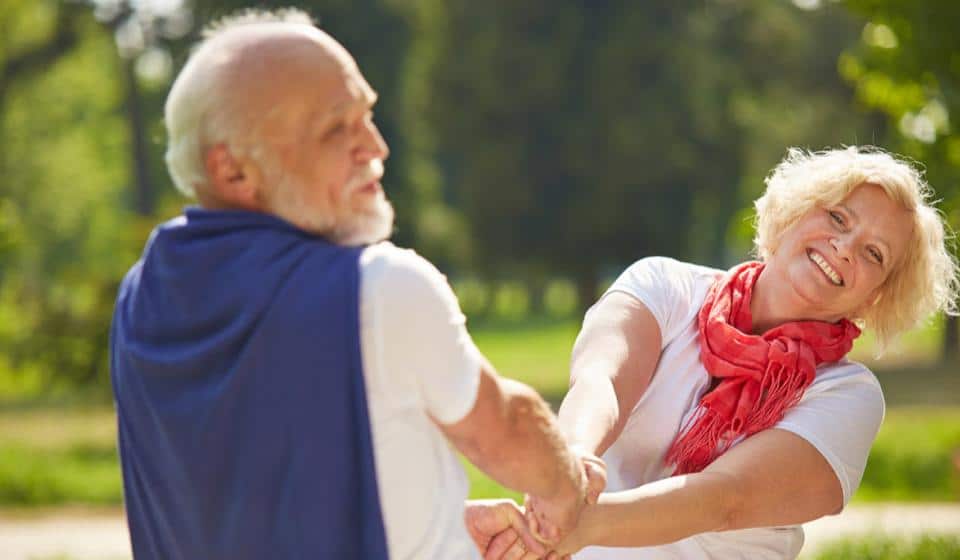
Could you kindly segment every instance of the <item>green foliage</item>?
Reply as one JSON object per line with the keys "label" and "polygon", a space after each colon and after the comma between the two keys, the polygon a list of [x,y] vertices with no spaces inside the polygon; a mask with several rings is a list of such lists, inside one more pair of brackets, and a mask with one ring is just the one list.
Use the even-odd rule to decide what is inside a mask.
{"label": "green foliage", "polygon": [[24,375],[29,392],[49,392],[95,379],[103,387],[107,331],[116,284],[137,253],[130,240],[131,219],[116,206],[125,185],[123,158],[125,138],[124,120],[117,114],[119,95],[114,74],[115,51],[112,38],[76,6],[51,2],[21,3],[0,13],[0,25],[18,29],[9,39],[7,57],[0,60],[13,80],[0,84],[0,168],[6,180],[0,185],[1,233],[4,266],[0,270],[0,379],[9,378],[11,371]]}
{"label": "green foliage", "polygon": [[116,505],[122,502],[122,486],[115,440],[116,421],[112,409],[56,406],[37,409],[23,408],[3,409],[0,413],[0,504],[7,506],[34,506],[68,504],[93,504]]}
{"label": "green foliage", "polygon": [[544,291],[544,309],[548,315],[559,317],[567,317],[572,315],[577,309],[577,301],[576,288],[571,282],[559,279],[548,282]]}
{"label": "green foliage", "polygon": [[827,546],[814,557],[817,560],[953,560],[960,557],[960,537],[953,535],[928,535],[913,539],[905,538],[898,539],[879,535],[873,535],[850,540],[841,541]]}
{"label": "green foliage", "polygon": [[[882,111],[888,118],[893,132],[891,142],[897,151],[923,164],[927,178],[941,200],[940,207],[955,230],[960,224],[960,129],[950,124],[952,114],[954,122],[960,113],[960,39],[956,31],[956,22],[960,20],[960,3],[942,0],[846,0],[847,7],[867,18],[859,44],[851,48],[840,58],[839,69],[844,78],[855,87],[858,102],[865,106]],[[960,354],[957,319],[953,318],[944,341],[944,357],[956,359]]]}
{"label": "green foliage", "polygon": [[99,446],[77,445],[62,450],[38,452],[28,446],[16,445],[4,445],[0,450],[0,504],[7,506],[24,506],[62,504],[112,505],[122,503],[122,487],[117,453],[113,446]]}
{"label": "green foliage", "polygon": [[518,282],[513,281],[503,283],[497,287],[494,297],[494,313],[499,317],[516,320],[527,316],[530,308],[529,296],[525,287]]}
{"label": "green foliage", "polygon": [[857,500],[872,501],[952,501],[960,499],[960,469],[954,462],[960,459],[960,408],[939,409],[908,408],[889,410],[871,452],[860,489],[856,495]]}
{"label": "green foliage", "polygon": [[473,242],[474,267],[516,277],[560,274],[577,279],[581,307],[592,303],[592,285],[600,273],[651,253],[690,257],[706,264],[725,264],[745,256],[749,236],[734,232],[735,246],[727,248],[727,226],[760,190],[763,178],[787,146],[853,143],[872,134],[871,123],[848,109],[851,94],[835,73],[836,56],[849,44],[856,22],[835,5],[807,13],[785,2],[566,2],[476,2],[431,0],[418,5],[432,16],[417,40],[427,56],[418,63],[424,98],[422,111],[432,128],[431,153],[435,155],[446,198],[463,211]]}

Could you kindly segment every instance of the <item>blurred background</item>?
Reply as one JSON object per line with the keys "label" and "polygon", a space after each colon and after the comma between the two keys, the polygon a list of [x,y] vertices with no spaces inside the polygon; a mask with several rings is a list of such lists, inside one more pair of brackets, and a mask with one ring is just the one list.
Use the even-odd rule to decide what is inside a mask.
{"label": "blurred background", "polygon": [[[921,163],[953,228],[960,226],[960,128],[950,120],[960,114],[960,4],[954,0],[485,0],[322,0],[278,3],[237,0],[0,0],[0,558],[128,558],[107,359],[108,330],[118,281],[138,256],[151,229],[189,203],[175,192],[164,166],[163,101],[202,26],[238,8],[296,6],[309,12],[351,51],[380,97],[376,118],[392,150],[384,185],[398,212],[396,244],[414,247],[450,277],[478,344],[502,373],[534,384],[556,407],[566,390],[568,357],[583,311],[626,265],[646,255],[666,255],[723,268],[750,257],[752,201],[763,191],[763,179],[790,146],[817,148],[873,143]],[[879,357],[869,335],[859,341],[854,354],[877,372],[888,398],[887,416],[853,507],[819,527],[804,554],[811,558],[960,558],[960,339],[957,318],[938,317]],[[473,471],[473,496],[512,495]],[[857,527],[842,531],[840,518]]]}

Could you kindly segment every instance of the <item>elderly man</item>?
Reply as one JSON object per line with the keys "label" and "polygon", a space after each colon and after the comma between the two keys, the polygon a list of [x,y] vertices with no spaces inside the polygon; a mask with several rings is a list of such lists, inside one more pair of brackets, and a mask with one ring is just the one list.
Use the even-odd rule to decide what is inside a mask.
{"label": "elderly man", "polygon": [[176,79],[164,109],[169,138],[167,164],[177,187],[200,203],[154,230],[142,256],[121,284],[111,335],[111,359],[129,528],[137,559],[354,558],[473,558],[497,534],[513,526],[512,556],[537,548],[516,508],[486,504],[463,511],[468,483],[453,447],[502,484],[538,497],[535,525],[548,541],[572,529],[587,494],[598,494],[604,475],[595,458],[568,450],[548,407],[531,388],[499,377],[473,344],[446,278],[417,254],[383,241],[392,230],[393,212],[380,185],[388,150],[371,117],[376,95],[347,51],[298,12],[250,14],[227,20],[207,34]]}

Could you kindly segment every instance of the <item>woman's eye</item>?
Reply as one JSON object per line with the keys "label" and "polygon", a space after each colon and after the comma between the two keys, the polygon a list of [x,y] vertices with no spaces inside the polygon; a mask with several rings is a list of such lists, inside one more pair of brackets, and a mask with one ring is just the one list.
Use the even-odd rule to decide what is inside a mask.
{"label": "woman's eye", "polygon": [[842,216],[838,213],[834,211],[829,211],[829,214],[831,218],[835,223],[839,225],[843,225],[844,224],[844,220]]}
{"label": "woman's eye", "polygon": [[881,253],[877,250],[873,248],[872,247],[869,251],[871,255],[878,264],[882,264],[883,260],[883,257]]}

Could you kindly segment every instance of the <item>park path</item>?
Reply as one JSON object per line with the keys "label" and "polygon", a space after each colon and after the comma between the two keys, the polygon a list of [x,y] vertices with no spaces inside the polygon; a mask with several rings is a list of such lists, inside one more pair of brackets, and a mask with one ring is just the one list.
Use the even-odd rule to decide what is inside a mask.
{"label": "park path", "polygon": [[[11,515],[0,512],[0,560],[129,560],[131,556],[124,520],[120,511],[94,512],[54,511],[40,514],[23,514]],[[914,536],[927,533],[960,535],[960,504],[877,504],[849,506],[841,515],[824,518],[806,525],[806,542],[801,558],[809,558],[825,543],[838,538],[867,534],[882,534],[892,536]]]}

